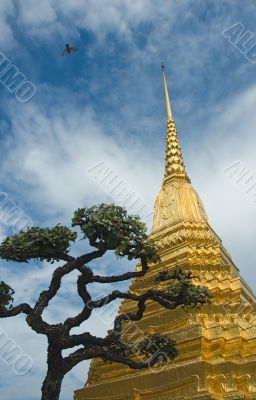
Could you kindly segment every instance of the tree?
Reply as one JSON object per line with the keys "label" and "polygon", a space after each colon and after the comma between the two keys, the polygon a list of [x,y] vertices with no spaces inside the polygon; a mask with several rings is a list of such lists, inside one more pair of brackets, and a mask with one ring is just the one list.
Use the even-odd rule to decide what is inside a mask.
{"label": "tree", "polygon": [[[163,335],[147,335],[139,344],[139,350],[142,355],[139,359],[131,343],[127,343],[122,334],[122,329],[126,321],[139,321],[143,316],[148,301],[154,301],[166,308],[172,310],[183,305],[195,306],[206,302],[209,296],[206,288],[193,285],[191,274],[177,270],[172,273],[164,271],[155,278],[156,287],[137,295],[128,291],[124,292],[116,290],[98,300],[92,299],[88,289],[88,285],[95,282],[104,284],[124,281],[137,277],[142,277],[148,272],[150,263],[155,263],[159,261],[159,256],[153,242],[147,237],[145,224],[141,222],[138,216],[131,216],[120,206],[102,204],[88,208],[78,209],[74,214],[72,221],[73,230],[65,226],[57,225],[52,228],[33,227],[5,239],[0,246],[0,257],[8,261],[27,262],[33,259],[44,260],[53,263],[58,262],[62,263],[54,270],[49,288],[41,292],[36,303],[32,306],[26,303],[13,306],[13,300],[14,290],[4,282],[0,283],[0,318],[12,317],[21,314],[25,314],[27,323],[36,333],[46,335],[48,340],[48,348],[47,359],[48,367],[47,374],[42,386],[42,400],[58,400],[61,388],[62,381],[66,373],[82,361],[99,357],[107,361],[125,364],[132,368],[137,369],[147,368],[161,361],[160,353],[165,354],[167,359],[173,359],[177,354],[175,343],[171,338]],[[43,313],[60,288],[63,276],[77,270],[77,292],[83,302],[83,308],[76,316],[67,318],[63,323],[49,324],[43,317]],[[117,299],[130,299],[138,305],[135,313],[121,314],[115,318],[113,328],[104,338],[93,336],[89,331],[81,334],[72,334],[71,330],[89,318],[94,310],[103,307]],[[114,251],[117,257],[126,257],[130,260],[138,259],[141,264],[141,271],[121,273],[116,275],[102,276],[95,274],[89,264],[93,260],[103,256],[108,251]],[[76,257],[71,255],[71,244],[79,238],[76,229],[80,231],[83,239],[87,240],[94,250]],[[81,346],[64,358],[62,354],[63,349],[70,349]],[[166,290],[157,290],[157,283],[166,280]],[[156,346],[160,351],[156,353]]]}

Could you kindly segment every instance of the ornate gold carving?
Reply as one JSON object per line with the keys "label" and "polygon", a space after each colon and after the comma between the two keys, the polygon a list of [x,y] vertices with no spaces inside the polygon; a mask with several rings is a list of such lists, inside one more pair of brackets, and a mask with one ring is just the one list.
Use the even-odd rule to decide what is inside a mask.
{"label": "ornate gold carving", "polygon": [[164,178],[167,179],[174,177],[186,177],[185,167],[184,164],[180,146],[175,123],[172,119],[167,122],[167,128],[166,151],[166,161],[165,174]]}
{"label": "ornate gold carving", "polygon": [[198,226],[194,227],[183,228],[165,235],[163,238],[156,240],[156,244],[159,248],[161,250],[167,247],[171,248],[176,245],[180,243],[195,244],[200,245],[200,242],[204,244],[205,248],[211,244],[214,245],[219,245],[217,240],[210,231],[210,230],[206,228],[198,228]]}
{"label": "ornate gold carving", "polygon": [[197,223],[208,223],[208,218],[201,201],[198,195],[190,183],[186,179],[176,181],[175,179],[164,184],[157,197],[155,205],[155,214],[153,226],[153,233],[167,226],[170,227],[180,222]]}
{"label": "ornate gold carving", "polygon": [[207,376],[207,384],[211,393],[224,396],[229,393],[235,394],[240,395],[238,394],[248,395],[252,398],[251,396],[256,394],[256,375],[245,374],[238,376],[233,375],[229,374],[223,375],[225,374],[221,374],[214,376]]}
{"label": "ornate gold carving", "polygon": [[143,389],[137,390],[141,397],[137,398],[143,400],[172,400],[176,398],[185,398],[189,399],[192,395],[199,392],[199,375],[192,375],[184,379],[179,379],[170,386],[167,381],[164,386],[158,386],[152,390],[148,390]]}
{"label": "ornate gold carving", "polygon": [[207,377],[207,381],[210,392],[211,392],[215,394],[222,394],[234,391],[234,387],[233,383],[227,376],[223,374],[218,374],[220,375],[213,376],[209,376]]}
{"label": "ornate gold carving", "polygon": [[244,374],[245,375],[238,376],[234,376],[234,379],[236,383],[238,390],[245,394],[255,394],[256,397],[256,375]]}

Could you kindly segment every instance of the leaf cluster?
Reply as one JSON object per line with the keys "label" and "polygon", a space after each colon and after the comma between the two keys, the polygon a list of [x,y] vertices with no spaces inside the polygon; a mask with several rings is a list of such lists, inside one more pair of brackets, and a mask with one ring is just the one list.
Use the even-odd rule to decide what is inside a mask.
{"label": "leaf cluster", "polygon": [[139,216],[135,215],[128,215],[127,211],[122,207],[111,204],[106,204],[102,203],[102,204],[88,208],[87,207],[79,209],[75,212],[72,221],[72,226],[79,226],[85,238],[89,239],[90,244],[100,250],[114,250],[115,254],[119,257],[127,256],[129,260],[136,259],[146,255],[148,261],[158,262],[159,258],[157,252],[152,242],[148,240],[146,232],[146,225],[141,221]]}
{"label": "leaf cluster", "polygon": [[[178,354],[175,341],[166,335],[162,334],[153,334],[145,336],[143,340],[135,346],[120,337],[111,343],[106,350],[110,350],[113,354],[114,353],[119,357],[133,357],[135,354],[138,358],[139,354],[147,357],[151,362],[153,359],[154,363],[163,363],[174,359]],[[107,358],[102,357],[104,361],[110,362]]]}
{"label": "leaf cluster", "polygon": [[29,259],[35,259],[46,260],[51,262],[58,261],[62,254],[68,254],[70,247],[70,242],[74,242],[77,236],[76,232],[72,232],[69,228],[59,225],[54,226],[56,227],[50,228],[31,227],[26,230],[5,239],[0,246],[0,257],[4,259],[20,262],[28,262]]}
{"label": "leaf cluster", "polygon": [[[130,346],[124,339],[123,341],[121,337],[117,339],[108,346],[107,350],[109,350],[113,353],[114,353],[120,357],[130,357],[133,355],[132,346]],[[104,361],[108,361],[106,358],[102,357]]]}
{"label": "leaf cluster", "polygon": [[197,286],[192,283],[193,276],[191,272],[186,273],[177,267],[173,274],[166,271],[161,271],[155,279],[156,284],[157,283],[170,280],[172,282],[164,289],[164,292],[172,296],[174,302],[186,305],[194,306],[198,305],[202,305],[210,301],[211,296],[208,289],[204,286]]}
{"label": "leaf cluster", "polygon": [[176,342],[172,339],[166,335],[162,334],[156,334],[158,333],[146,336],[142,342],[140,343],[139,348],[140,352],[148,357],[159,357],[162,361],[166,361],[174,359],[178,355],[178,351],[176,347]]}
{"label": "leaf cluster", "polygon": [[13,295],[15,292],[9,285],[2,281],[0,283],[0,310],[12,309],[13,298]]}

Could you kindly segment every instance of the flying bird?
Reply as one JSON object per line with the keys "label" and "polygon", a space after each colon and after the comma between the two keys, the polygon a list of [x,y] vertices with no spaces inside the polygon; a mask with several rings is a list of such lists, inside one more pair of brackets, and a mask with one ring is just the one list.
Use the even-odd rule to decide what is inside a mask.
{"label": "flying bird", "polygon": [[68,44],[66,44],[66,47],[62,54],[62,56],[65,56],[69,54],[69,56],[71,52],[79,51],[78,50],[78,48],[68,46],[70,45]]}

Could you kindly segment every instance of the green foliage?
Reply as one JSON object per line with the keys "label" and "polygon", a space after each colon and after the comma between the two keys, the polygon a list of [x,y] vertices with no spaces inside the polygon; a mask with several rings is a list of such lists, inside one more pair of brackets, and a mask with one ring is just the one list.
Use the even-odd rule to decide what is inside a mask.
{"label": "green foliage", "polygon": [[153,361],[156,357],[159,363],[162,362],[166,362],[175,358],[178,354],[176,347],[176,342],[168,336],[161,334],[153,334],[145,337],[145,339],[139,344],[139,349],[141,353],[148,357],[152,357]]}
{"label": "green foliage", "polygon": [[[132,348],[125,340],[121,340],[123,339],[121,338],[116,341],[110,344],[107,349],[114,353],[120,357],[130,357],[133,353]],[[109,362],[109,360],[102,358],[104,361]],[[110,363],[112,363],[111,361]]]}
{"label": "green foliage", "polygon": [[[126,340],[121,337],[109,345],[105,350],[110,350],[118,356],[121,357],[128,357],[132,358],[133,356],[140,357],[140,355],[144,356],[149,359],[149,363],[158,364],[164,363],[174,359],[178,354],[175,341],[166,335],[162,334],[153,334],[145,336],[143,340],[139,343],[132,344],[127,342]],[[105,358],[102,359],[106,362],[109,362],[109,360]]]}
{"label": "green foliage", "polygon": [[0,284],[0,311],[5,310],[3,309],[8,309],[12,308],[13,299],[12,295],[15,293],[13,289],[8,285],[5,282],[1,281]]}
{"label": "green foliage", "polygon": [[116,255],[120,257],[127,256],[129,260],[140,258],[141,256],[145,255],[149,261],[157,262],[159,259],[157,252],[152,242],[148,238],[146,232],[146,225],[141,221],[139,216],[134,216],[128,215],[126,210],[120,206],[116,206],[113,204],[101,204],[98,206],[94,206],[89,208],[85,207],[76,211],[72,220],[72,226],[79,226],[84,235],[84,238],[88,238],[91,245],[101,250],[114,250]]}
{"label": "green foliage", "polygon": [[171,280],[171,283],[163,290],[172,296],[174,302],[179,302],[180,304],[194,306],[198,305],[202,305],[206,303],[210,300],[211,296],[207,288],[203,286],[197,286],[193,284],[192,279],[193,277],[191,272],[185,273],[180,269],[178,267],[172,274],[168,273],[168,271],[161,271],[155,279],[155,283]]}
{"label": "green foliage", "polygon": [[59,260],[60,254],[68,254],[70,247],[70,242],[76,240],[77,234],[64,226],[56,225],[55,227],[49,228],[31,227],[26,230],[5,239],[0,246],[0,258],[20,262],[28,262],[29,259],[37,259],[50,261]]}

